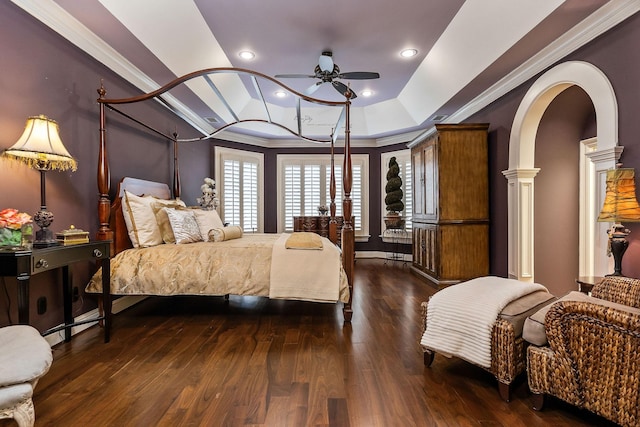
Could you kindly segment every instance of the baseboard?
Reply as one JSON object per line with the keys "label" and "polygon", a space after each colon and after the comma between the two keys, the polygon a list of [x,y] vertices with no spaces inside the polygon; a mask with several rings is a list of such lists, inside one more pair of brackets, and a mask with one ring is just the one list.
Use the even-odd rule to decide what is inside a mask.
{"label": "baseboard", "polygon": [[[82,322],[87,321],[90,323],[85,323],[71,328],[71,332],[72,336],[77,334],[97,324],[99,315],[99,310],[97,309],[92,310],[74,318],[75,322]],[[112,307],[112,314],[116,314],[142,301],[148,297],[146,296],[125,296],[114,300]],[[52,347],[57,344],[64,341],[64,329],[55,333],[53,333],[45,337],[47,341]],[[94,318],[96,322],[91,322]],[[59,327],[63,326],[61,323]]]}

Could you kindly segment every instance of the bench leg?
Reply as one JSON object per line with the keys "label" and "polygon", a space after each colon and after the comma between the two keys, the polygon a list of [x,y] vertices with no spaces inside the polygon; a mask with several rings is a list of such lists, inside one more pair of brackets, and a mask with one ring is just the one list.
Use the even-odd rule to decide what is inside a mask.
{"label": "bench leg", "polygon": [[424,365],[428,367],[431,365],[434,359],[435,354],[436,353],[429,350],[424,350],[423,356],[424,360]]}
{"label": "bench leg", "polygon": [[543,409],[545,401],[545,394],[543,393],[537,394],[539,393],[533,393],[533,406],[532,404],[533,409],[537,411],[541,411]]}
{"label": "bench leg", "polygon": [[510,402],[511,398],[511,384],[509,383],[504,383],[499,381],[498,384],[498,389],[500,397],[506,402]]}

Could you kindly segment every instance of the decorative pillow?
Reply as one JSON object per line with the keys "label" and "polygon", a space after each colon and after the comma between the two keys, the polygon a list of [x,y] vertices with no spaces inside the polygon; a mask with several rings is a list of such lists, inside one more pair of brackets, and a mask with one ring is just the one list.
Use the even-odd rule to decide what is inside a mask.
{"label": "decorative pillow", "polygon": [[293,232],[287,239],[285,243],[286,249],[293,249],[316,250],[323,250],[323,243],[321,238],[318,234],[311,232]]}
{"label": "decorative pillow", "polygon": [[[546,333],[545,325],[546,315],[553,303],[545,306],[529,317],[525,321],[522,335],[523,339],[532,344],[539,346],[543,346],[548,343]],[[589,302],[624,311],[640,314],[640,309],[593,297],[578,291],[572,291],[556,301],[566,301]]]}
{"label": "decorative pillow", "polygon": [[213,229],[220,228],[224,227],[222,220],[221,220],[217,211],[213,210],[193,209],[194,214],[200,230],[203,240],[207,240],[209,235],[209,231]]}
{"label": "decorative pillow", "polygon": [[193,210],[180,210],[168,208],[163,208],[167,215],[177,244],[193,243],[194,242],[202,241],[202,237]]}
{"label": "decorative pillow", "polygon": [[184,202],[177,200],[165,200],[156,198],[152,196],[137,196],[125,190],[122,206],[123,206],[123,213],[129,236],[134,247],[146,247],[158,245],[163,243],[162,237],[155,215],[151,206],[154,203],[159,203],[168,206],[185,206]]}
{"label": "decorative pillow", "polygon": [[178,201],[174,201],[177,203],[171,204],[152,202],[151,207],[155,216],[157,224],[159,228],[162,239],[164,243],[171,244],[176,242],[167,213],[164,210],[164,208],[170,208],[175,209],[184,208],[184,204]]}
{"label": "decorative pillow", "polygon": [[211,229],[208,234],[209,240],[210,241],[218,242],[227,240],[236,239],[242,237],[243,231],[240,226],[228,226],[226,227]]}

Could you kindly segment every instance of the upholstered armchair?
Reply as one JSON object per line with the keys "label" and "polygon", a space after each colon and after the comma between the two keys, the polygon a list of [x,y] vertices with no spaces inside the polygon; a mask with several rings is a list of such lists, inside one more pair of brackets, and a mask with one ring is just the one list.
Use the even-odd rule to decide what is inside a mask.
{"label": "upholstered armchair", "polygon": [[617,277],[607,277],[593,288],[591,296],[585,296],[578,301],[563,298],[551,305],[544,319],[544,327],[548,344],[543,346],[528,346],[527,365],[529,386],[534,395],[534,409],[542,410],[545,395],[552,395],[574,405],[586,409],[624,426],[640,426],[640,279]]}

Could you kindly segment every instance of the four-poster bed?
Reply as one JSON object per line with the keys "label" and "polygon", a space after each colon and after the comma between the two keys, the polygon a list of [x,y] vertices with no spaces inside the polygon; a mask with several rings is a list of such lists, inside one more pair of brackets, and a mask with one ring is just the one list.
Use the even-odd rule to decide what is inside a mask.
{"label": "four-poster bed", "polygon": [[[100,135],[97,177],[99,198],[98,205],[99,228],[97,240],[111,240],[111,255],[115,257],[111,264],[111,290],[113,295],[253,295],[327,302],[343,302],[344,321],[351,321],[352,309],[354,254],[355,247],[351,197],[352,177],[350,134],[350,94],[346,92],[344,101],[328,101],[310,97],[292,89],[273,78],[250,70],[235,68],[211,68],[187,74],[152,92],[130,98],[108,99],[103,85],[98,89],[100,113]],[[255,123],[274,125],[304,140],[327,144],[331,154],[329,239],[324,238],[320,251],[304,250],[293,251],[276,249],[276,243],[268,243],[267,249],[254,241],[275,240],[264,235],[252,236],[246,233],[236,241],[212,242],[208,241],[188,244],[171,244],[134,248],[131,227],[125,220],[130,213],[129,198],[141,196],[180,200],[180,176],[178,164],[178,146],[182,143],[208,139],[232,126]],[[173,143],[173,177],[172,190],[155,185],[147,186],[148,181],[126,179],[122,182],[114,201],[109,200],[110,180],[107,134],[107,110],[118,114]],[[147,123],[120,109],[119,105],[158,101],[178,114],[169,90],[187,83],[191,84],[197,79],[203,80],[227,110],[224,114],[233,118],[224,125],[201,137],[189,139],[179,139],[177,134],[166,135]],[[234,74],[250,80],[264,111],[264,117],[241,118],[231,107],[214,81],[215,75]],[[313,264],[318,252],[330,253],[333,249],[338,252],[336,289],[328,293],[323,290],[294,289],[297,283],[308,281],[299,270],[287,272],[287,257],[291,257],[293,265],[301,263]],[[302,122],[302,102],[320,106],[337,108],[339,116],[328,140],[305,135]],[[296,97],[296,130],[275,121],[264,98],[261,84],[275,85]],[[258,279],[255,271],[229,278],[220,274],[225,267],[224,257],[245,252],[260,245],[261,254],[246,262],[246,269],[256,268],[256,258],[261,259],[263,269],[270,270],[270,277]],[[343,198],[342,205],[344,219],[341,232],[341,242],[337,242],[336,207],[336,186],[334,156],[334,146],[344,126]],[[175,267],[164,276],[149,278],[150,266],[161,265],[171,259],[178,266],[192,258],[200,260],[193,269],[206,272],[201,277],[195,278],[192,269]],[[88,292],[100,292],[99,271],[86,288]],[[267,288],[278,286],[287,290],[264,289],[263,283],[247,283],[254,280],[267,283]],[[163,252],[164,255],[145,258],[147,252]],[[215,253],[223,253],[222,258],[213,259]],[[208,265],[216,265],[221,269],[213,271]],[[278,240],[283,243],[285,239],[284,233]],[[148,290],[145,281],[153,282]],[[215,245],[226,245],[214,251]],[[239,289],[235,282],[241,283]]]}

